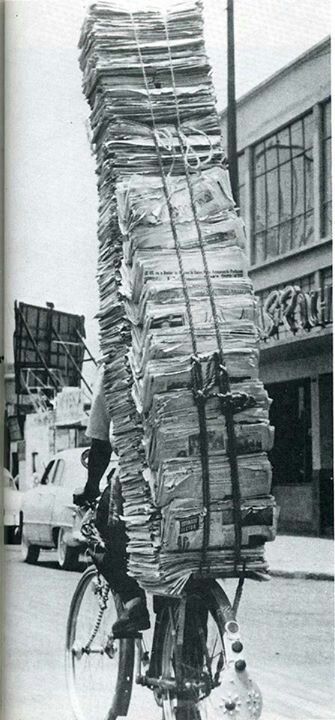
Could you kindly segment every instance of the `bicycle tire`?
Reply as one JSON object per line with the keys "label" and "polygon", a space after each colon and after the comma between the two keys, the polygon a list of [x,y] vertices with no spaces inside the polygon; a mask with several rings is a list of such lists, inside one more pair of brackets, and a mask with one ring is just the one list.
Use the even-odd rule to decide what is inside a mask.
{"label": "bicycle tire", "polygon": [[[182,675],[186,681],[182,689],[163,692],[163,720],[215,720],[223,717],[255,720],[261,716],[262,704],[259,688],[252,682],[247,673],[244,660],[239,660],[241,653],[230,652],[233,642],[228,639],[227,628],[232,628],[232,632],[239,633],[239,627],[235,620],[233,610],[228,598],[222,588],[215,580],[196,581],[190,583],[186,591],[185,626],[183,642],[179,649]],[[160,641],[161,663],[161,677],[172,680],[177,678],[176,666],[177,666],[175,631],[180,621],[181,603],[176,603],[167,616],[166,611]],[[187,682],[190,688],[186,689]]]}
{"label": "bicycle tire", "polygon": [[[130,703],[133,679],[135,643],[133,639],[114,640],[108,645],[112,624],[116,619],[122,607],[119,597],[112,593],[106,582],[102,579],[98,580],[98,575],[95,566],[89,566],[81,576],[72,598],[67,623],[65,660],[67,685],[72,711],[76,720],[114,720],[118,717],[126,715]],[[88,674],[87,680],[81,676],[87,670]],[[92,660],[95,669],[88,668]],[[87,622],[87,629],[80,626]],[[92,645],[99,640],[101,645]],[[94,635],[91,645],[89,639]],[[102,607],[106,601],[106,608]]]}

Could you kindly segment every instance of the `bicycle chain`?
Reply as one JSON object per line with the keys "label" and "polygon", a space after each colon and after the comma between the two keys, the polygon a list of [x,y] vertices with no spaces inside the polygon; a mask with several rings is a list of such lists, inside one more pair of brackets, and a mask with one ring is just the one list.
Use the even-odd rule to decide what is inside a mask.
{"label": "bicycle chain", "polygon": [[99,594],[99,610],[97,618],[93,629],[89,639],[85,647],[86,651],[90,646],[94,640],[97,634],[101,624],[103,614],[107,606],[107,600],[110,589],[107,583],[102,583],[100,576],[98,576],[98,587],[97,591]]}

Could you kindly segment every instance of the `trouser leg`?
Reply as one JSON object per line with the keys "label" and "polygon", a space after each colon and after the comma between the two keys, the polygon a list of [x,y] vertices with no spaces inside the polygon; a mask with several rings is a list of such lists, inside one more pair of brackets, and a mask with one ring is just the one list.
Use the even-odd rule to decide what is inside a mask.
{"label": "trouser leg", "polygon": [[136,597],[141,597],[145,598],[145,594],[138,584],[136,580],[127,574],[127,555],[125,550],[126,542],[124,524],[121,522],[119,527],[115,528],[114,542],[106,544],[106,550],[102,566],[102,571],[107,580],[114,591],[120,594],[122,601],[125,603]]}
{"label": "trouser leg", "polygon": [[119,519],[116,513],[111,512],[111,507],[110,488],[106,488],[99,503],[97,514],[96,525],[106,545],[106,549],[102,563],[100,567],[101,572],[113,590],[119,594],[124,603],[136,597],[141,597],[145,601],[145,594],[134,578],[128,576],[127,571],[127,539],[126,530],[124,522]]}

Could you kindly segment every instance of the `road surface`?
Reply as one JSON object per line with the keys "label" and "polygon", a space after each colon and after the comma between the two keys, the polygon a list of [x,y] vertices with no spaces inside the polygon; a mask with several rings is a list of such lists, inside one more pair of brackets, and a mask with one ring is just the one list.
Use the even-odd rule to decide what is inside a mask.
{"label": "road surface", "polygon": [[[239,616],[248,665],[262,690],[264,705],[262,720],[332,720],[334,707],[333,664],[333,582],[276,578],[267,583],[246,582],[240,607]],[[64,641],[66,620],[70,600],[80,574],[58,570],[53,553],[42,552],[38,565],[30,566],[21,562],[18,548],[10,545],[6,550],[6,627],[5,649],[6,667],[4,705],[5,709],[4,720],[71,720],[65,685],[64,666]],[[155,703],[149,690],[136,687],[128,720],[161,720],[161,712]],[[225,587],[231,599],[235,586],[230,580]]]}

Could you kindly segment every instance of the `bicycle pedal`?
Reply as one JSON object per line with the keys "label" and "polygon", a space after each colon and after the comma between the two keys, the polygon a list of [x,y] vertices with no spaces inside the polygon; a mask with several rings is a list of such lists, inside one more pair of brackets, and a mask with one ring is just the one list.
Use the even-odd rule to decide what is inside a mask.
{"label": "bicycle pedal", "polygon": [[111,635],[112,638],[116,640],[129,639],[143,640],[143,635],[141,632],[137,631],[133,631],[129,630],[130,631],[125,631],[118,633],[115,635]]}

